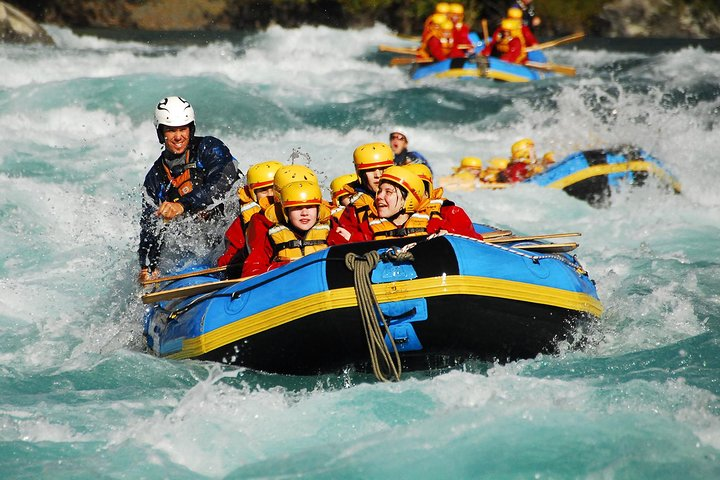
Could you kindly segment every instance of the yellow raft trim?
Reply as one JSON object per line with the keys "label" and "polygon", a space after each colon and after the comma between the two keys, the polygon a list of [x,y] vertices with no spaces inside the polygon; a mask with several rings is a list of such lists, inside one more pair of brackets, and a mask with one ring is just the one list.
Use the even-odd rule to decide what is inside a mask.
{"label": "yellow raft trim", "polygon": [[[494,297],[541,304],[587,313],[599,317],[604,309],[598,299],[584,293],[571,292],[556,288],[498,279],[455,275],[435,277],[373,285],[373,289],[379,303],[449,295],[472,295]],[[354,288],[347,287],[317,293],[270,309],[224,326],[191,339],[184,339],[182,350],[168,355],[168,358],[179,359],[196,357],[218,348],[306,316],[333,309],[358,306]]]}
{"label": "yellow raft trim", "polygon": [[513,83],[519,83],[530,82],[530,79],[523,76],[513,74],[494,70],[491,69],[483,71],[479,69],[474,70],[472,69],[467,69],[458,68],[454,69],[450,69],[444,72],[434,75],[439,78],[477,77],[503,81]]}
{"label": "yellow raft trim", "polygon": [[664,170],[654,163],[646,161],[635,160],[627,162],[610,164],[594,165],[570,175],[548,185],[549,188],[561,189],[592,177],[629,171],[645,171],[653,174],[671,185],[675,192],[680,193],[681,189],[681,184]]}

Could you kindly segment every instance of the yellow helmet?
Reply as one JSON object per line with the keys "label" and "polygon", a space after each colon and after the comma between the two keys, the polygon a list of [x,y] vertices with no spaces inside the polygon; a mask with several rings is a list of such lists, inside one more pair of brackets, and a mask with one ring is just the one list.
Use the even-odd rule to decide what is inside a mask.
{"label": "yellow helmet", "polygon": [[449,6],[449,12],[447,13],[458,14],[464,14],[464,8],[462,4],[458,3],[451,3]]}
{"label": "yellow helmet", "polygon": [[420,177],[407,168],[407,166],[391,166],[384,171],[380,179],[380,183],[385,181],[393,183],[403,190],[407,192],[404,209],[406,213],[414,213],[417,209],[424,198],[425,185]]}
{"label": "yellow helmet", "polygon": [[439,2],[441,3],[437,3],[435,8],[435,12],[439,14],[445,14],[449,12],[450,10],[450,4],[446,2]]}
{"label": "yellow helmet", "polygon": [[461,160],[460,167],[461,169],[466,168],[482,168],[483,164],[481,159],[477,157],[465,157]]}
{"label": "yellow helmet", "polygon": [[522,27],[522,23],[519,19],[511,18],[504,18],[501,22],[501,29],[504,30],[511,30],[509,31],[520,30]]}
{"label": "yellow helmet", "polygon": [[289,183],[283,187],[280,194],[281,198],[282,211],[286,222],[288,222],[289,218],[286,210],[291,207],[308,206],[315,206],[319,207],[323,204],[321,189],[317,183],[310,181],[297,181]]}
{"label": "yellow helmet", "polygon": [[447,16],[443,13],[434,13],[430,18],[430,24],[433,25],[439,26],[443,24],[444,22],[448,21]]}
{"label": "yellow helmet", "polygon": [[403,165],[404,167],[414,173],[423,181],[425,185],[426,193],[429,195],[433,192],[433,176],[432,172],[428,166],[424,164],[420,163],[410,163],[412,164]]}
{"label": "yellow helmet", "polygon": [[275,173],[279,169],[283,167],[283,164],[277,161],[271,160],[252,165],[247,172],[246,181],[250,195],[253,200],[257,201],[255,190],[265,188],[273,185]]}
{"label": "yellow helmet", "polygon": [[353,159],[356,171],[358,174],[362,171],[369,170],[383,169],[394,165],[394,153],[389,145],[379,142],[362,145],[356,148],[353,154]]}
{"label": "yellow helmet", "polygon": [[449,20],[445,20],[440,26],[441,30],[442,30],[446,32],[452,31],[455,28],[453,22]]}
{"label": "yellow helmet", "polygon": [[281,200],[281,191],[286,185],[293,182],[304,181],[317,184],[319,183],[316,175],[309,167],[295,164],[282,167],[276,171],[273,182],[274,193],[276,202]]}
{"label": "yellow helmet", "polygon": [[509,159],[501,157],[494,157],[496,158],[492,158],[489,162],[489,168],[496,170],[503,170],[507,167],[509,163]]}
{"label": "yellow helmet", "polygon": [[334,205],[338,204],[341,197],[350,193],[343,189],[348,184],[358,180],[358,176],[354,173],[339,176],[332,180],[330,187],[332,195],[332,201]]}
{"label": "yellow helmet", "polygon": [[512,7],[507,10],[507,18],[512,19],[522,19],[523,15],[523,11],[519,8],[515,7]]}
{"label": "yellow helmet", "polygon": [[554,152],[548,152],[544,154],[542,158],[542,162],[544,165],[548,165],[552,164],[556,162]]}
{"label": "yellow helmet", "polygon": [[529,138],[524,138],[514,143],[511,147],[511,156],[512,160],[529,160],[530,158],[531,151],[534,147],[534,142]]}

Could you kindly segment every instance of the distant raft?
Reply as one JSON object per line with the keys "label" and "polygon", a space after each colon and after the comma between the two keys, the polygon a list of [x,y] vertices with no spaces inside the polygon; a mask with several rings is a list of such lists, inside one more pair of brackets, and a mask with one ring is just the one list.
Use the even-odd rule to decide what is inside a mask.
{"label": "distant raft", "polygon": [[[146,312],[144,333],[149,349],[160,357],[217,361],[280,374],[312,374],[337,372],[350,366],[368,372],[373,354],[369,351],[368,324],[362,319],[359,280],[348,264],[349,259],[377,254],[378,263],[371,267],[367,287],[372,290],[389,327],[378,340],[391,353],[395,344],[404,370],[422,370],[451,366],[469,359],[506,361],[555,351],[558,340],[571,339],[579,323],[597,319],[603,310],[593,282],[574,256],[564,253],[578,246],[574,243],[546,243],[530,237],[509,237],[495,243],[449,235],[434,238],[415,237],[335,246],[312,254],[264,274],[241,281],[221,280],[209,276],[186,278],[169,284],[154,297],[182,287],[200,290],[185,298],[162,297],[145,303],[154,303]],[[206,292],[205,287],[215,282],[219,288]],[[484,226],[475,226],[480,231],[496,231]]]}
{"label": "distant raft", "polygon": [[[411,79],[418,80],[429,77],[444,78],[485,78],[500,81],[514,83],[530,82],[556,76],[555,72],[528,67],[524,65],[504,61],[494,57],[486,57],[479,55],[470,59],[459,58],[445,60],[426,65],[419,65],[411,73]],[[528,54],[532,61],[541,64],[547,63],[545,57],[539,50]]]}
{"label": "distant raft", "polygon": [[682,192],[679,180],[656,158],[643,149],[631,146],[621,146],[614,148],[583,151],[572,154],[543,172],[533,176],[524,182],[551,188],[561,189],[570,195],[596,206],[603,206],[611,197],[613,192],[620,190],[625,186],[635,187],[644,185],[653,177],[663,187],[676,193]]}
{"label": "distant raft", "polygon": [[[424,65],[417,65],[411,72],[411,79],[418,80],[429,77],[444,78],[483,78],[512,83],[528,82],[556,76],[552,71],[504,61],[494,57],[486,57],[480,54],[484,44],[474,32],[469,35],[475,46],[475,57],[465,58],[449,59]],[[529,63],[542,65],[547,64],[547,58],[541,50],[528,52]]]}
{"label": "distant raft", "polygon": [[[662,162],[641,148],[626,145],[618,147],[575,152],[541,172],[525,180],[519,184],[534,184],[550,188],[561,189],[570,195],[598,207],[607,205],[613,194],[627,187],[639,187],[653,181],[669,191],[681,193],[681,185],[679,181]],[[469,181],[467,176],[452,175],[441,179],[440,184],[450,190],[469,190],[477,188],[488,189],[503,189],[517,185],[508,183]]]}

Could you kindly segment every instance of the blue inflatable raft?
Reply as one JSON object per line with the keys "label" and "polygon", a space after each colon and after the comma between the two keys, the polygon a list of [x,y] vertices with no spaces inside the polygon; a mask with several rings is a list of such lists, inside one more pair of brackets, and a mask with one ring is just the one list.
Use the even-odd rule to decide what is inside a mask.
{"label": "blue inflatable raft", "polygon": [[[279,374],[312,374],[336,372],[348,367],[368,372],[371,360],[366,331],[358,305],[357,279],[347,265],[349,256],[378,252],[380,260],[372,270],[371,288],[390,328],[383,335],[388,351],[395,343],[403,369],[418,370],[446,367],[470,359],[507,361],[555,351],[558,341],[573,338],[577,324],[599,318],[602,308],[593,282],[574,256],[562,252],[568,244],[548,244],[536,240],[508,239],[503,243],[493,243],[452,235],[430,238],[418,237],[334,246],[261,275],[243,280],[222,280],[207,276],[186,278],[173,282],[156,293],[145,295],[143,301],[151,305],[146,310],[144,333],[149,349],[159,357],[216,361]],[[409,259],[390,255],[402,247],[413,256]],[[175,299],[173,293],[189,289],[194,295]],[[486,227],[479,227],[480,232],[493,230]]]}
{"label": "blue inflatable raft", "polygon": [[[486,57],[480,54],[484,46],[484,42],[478,37],[477,33],[472,32],[469,37],[475,46],[475,56],[468,59],[449,59],[425,65],[418,65],[411,73],[411,79],[418,80],[429,77],[448,78],[485,78],[507,82],[529,82],[555,76],[554,72],[530,67],[524,65],[507,62],[495,57]],[[535,63],[546,64],[547,59],[541,50],[528,52],[528,60]]]}
{"label": "blue inflatable raft", "polygon": [[644,150],[633,146],[622,146],[614,148],[591,150],[573,153],[544,171],[531,177],[523,182],[563,190],[570,195],[598,206],[604,205],[612,196],[613,191],[618,191],[627,186],[632,187],[644,185],[653,177],[661,186],[677,193],[681,193],[681,185],[677,178],[664,166],[662,162]]}

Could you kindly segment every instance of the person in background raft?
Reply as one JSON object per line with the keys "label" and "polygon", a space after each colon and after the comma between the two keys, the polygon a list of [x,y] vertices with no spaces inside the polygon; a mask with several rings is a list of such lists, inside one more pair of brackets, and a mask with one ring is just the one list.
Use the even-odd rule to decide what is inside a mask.
{"label": "person in background raft", "polygon": [[[523,36],[524,42],[525,47],[528,47],[539,44],[537,40],[531,29],[523,22],[521,26],[521,31]],[[523,16],[523,12],[519,8],[513,7],[508,9],[507,14],[507,18],[512,19],[518,20],[522,22]]]}
{"label": "person in background raft", "polygon": [[140,234],[139,255],[140,271],[137,279],[141,282],[159,277],[158,266],[165,228],[164,222],[170,222],[181,216],[193,215],[204,220],[216,214],[222,214],[224,210],[221,202],[240,175],[234,159],[226,145],[218,139],[210,136],[200,137],[195,136],[195,113],[190,103],[179,96],[169,96],[160,101],[155,108],[154,123],[159,142],[164,145],[164,149],[145,177],[143,188],[144,192],[142,212],[140,222],[141,230]]}
{"label": "person in background raft", "polygon": [[422,40],[416,56],[418,60],[424,61],[431,60],[434,62],[441,61],[452,58],[464,58],[466,53],[465,51],[454,48],[454,42],[453,38],[454,26],[452,22],[444,15],[435,13],[432,17],[428,32]]}
{"label": "person in background raft", "polygon": [[453,167],[453,174],[439,178],[440,185],[450,191],[463,190],[473,190],[476,186],[479,176],[483,170],[483,163],[481,159],[477,157],[464,157],[461,161],[459,167]]}
{"label": "person in background raft", "polygon": [[263,211],[274,202],[273,180],[276,172],[284,165],[277,161],[266,161],[251,166],[248,170],[246,176],[246,185],[240,188],[237,193],[240,203],[240,211],[238,216],[232,223],[225,233],[225,252],[218,258],[217,266],[224,266],[230,263],[243,263],[248,253],[246,246],[246,231],[250,221],[254,215]]}
{"label": "person in background raft", "polygon": [[521,64],[527,61],[527,54],[525,50],[525,40],[522,31],[522,23],[519,19],[504,18],[501,22],[500,26],[493,34],[490,40],[481,53],[485,56],[492,56],[507,62]]}
{"label": "person in background raft", "polygon": [[533,0],[516,0],[511,6],[511,8],[517,8],[521,10],[523,14],[522,19],[523,24],[525,25],[532,31],[541,24],[541,18],[537,16],[533,4],[532,6]]}
{"label": "person in background raft", "polygon": [[278,267],[311,253],[328,248],[328,242],[330,210],[322,199],[320,186],[312,180],[288,183],[281,189],[279,202],[281,213],[278,218],[272,218],[273,223],[265,236],[256,238],[242,270],[242,277],[260,274]]}
{"label": "person in background raft", "polygon": [[433,24],[439,24],[446,20],[448,12],[450,7],[449,3],[445,2],[441,2],[436,4],[435,11],[430,15],[426,19],[424,23],[423,30],[421,38],[421,42],[423,42],[429,34]]}
{"label": "person in background raft", "polygon": [[522,181],[534,175],[543,171],[545,162],[549,164],[554,162],[554,156],[551,151],[545,154],[542,163],[538,163],[534,142],[528,138],[524,138],[514,143],[511,147],[511,160],[506,169],[498,174],[498,182],[514,183]]}
{"label": "person in background raft", "polygon": [[493,183],[498,181],[498,177],[499,173],[506,169],[509,164],[510,160],[507,158],[499,157],[495,157],[490,159],[486,168],[482,172],[479,177],[481,182],[489,183]]}
{"label": "person in background raft", "polygon": [[464,23],[464,8],[462,4],[458,3],[451,3],[448,8],[447,18],[452,22],[454,27],[453,32],[453,47],[454,51],[449,55],[452,58],[466,57],[470,54],[474,53],[474,46],[469,37],[470,30],[468,25]]}
{"label": "person in background raft", "polygon": [[395,129],[389,135],[390,145],[394,154],[394,165],[404,165],[416,163],[420,164],[429,165],[427,160],[423,155],[418,152],[408,150],[409,141],[407,135],[403,130]]}

